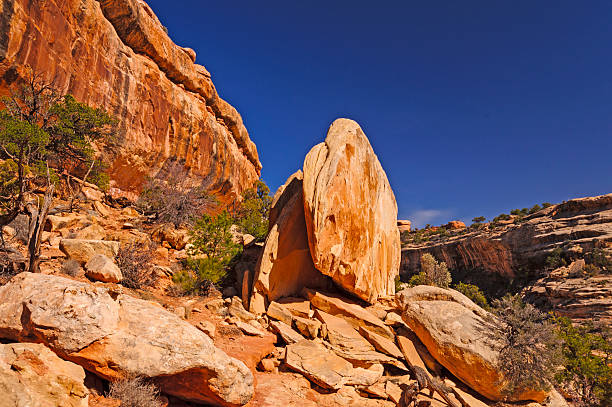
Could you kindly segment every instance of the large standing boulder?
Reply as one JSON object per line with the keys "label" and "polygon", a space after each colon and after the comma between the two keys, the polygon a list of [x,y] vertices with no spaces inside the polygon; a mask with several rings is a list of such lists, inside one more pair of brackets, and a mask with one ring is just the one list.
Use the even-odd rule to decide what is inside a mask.
{"label": "large standing boulder", "polygon": [[61,359],[44,345],[31,343],[0,344],[0,407],[54,407],[58,406],[69,407],[88,407],[89,390],[84,386],[85,373],[82,367]]}
{"label": "large standing boulder", "polygon": [[306,231],[303,198],[303,173],[299,171],[289,177],[284,185],[280,187],[274,196],[270,211],[270,231],[267,237],[262,254],[256,267],[250,303],[251,312],[261,313],[265,312],[267,304],[280,298],[299,294],[304,287],[322,288],[330,286],[329,278],[323,275],[315,268],[310,253]]}
{"label": "large standing boulder", "polygon": [[520,389],[507,397],[503,392],[505,381],[499,362],[499,348],[487,331],[495,328],[490,319],[494,317],[457,291],[428,286],[417,286],[401,291],[398,295],[398,304],[403,310],[402,316],[407,325],[412,329],[434,358],[454,375],[474,390],[491,400],[498,401],[515,401],[532,400],[540,402],[546,398],[546,392],[527,388]]}
{"label": "large standing boulder", "polygon": [[398,275],[400,262],[400,237],[397,225],[397,204],[386,175],[367,138],[357,123],[348,119],[338,119],[330,127],[325,142],[317,145],[307,154],[304,164],[304,206],[309,245],[315,267],[324,274],[329,276],[344,289],[369,302],[373,302],[380,296],[394,295],[394,279]]}
{"label": "large standing boulder", "polygon": [[45,344],[64,359],[74,362],[101,377],[110,380],[120,379],[132,374],[151,378],[159,384],[163,392],[191,401],[229,406],[245,405],[253,395],[253,374],[243,363],[228,356],[214,345],[208,336],[193,326],[154,303],[134,298],[108,288],[49,275],[22,273],[12,279],[10,283],[0,288],[0,337],[13,340],[39,342]]}

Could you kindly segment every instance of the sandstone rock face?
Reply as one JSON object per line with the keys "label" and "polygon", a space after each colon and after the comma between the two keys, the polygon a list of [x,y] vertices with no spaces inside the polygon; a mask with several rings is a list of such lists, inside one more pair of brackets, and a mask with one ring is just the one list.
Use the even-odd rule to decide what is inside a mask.
{"label": "sandstone rock face", "polygon": [[[455,291],[428,286],[418,286],[401,291],[398,295],[400,306],[403,310],[403,318],[406,323],[416,334],[436,360],[463,382],[482,395],[494,401],[500,401],[504,399],[502,392],[504,380],[498,365],[499,349],[495,347],[484,332],[492,327],[484,321],[488,318],[488,313],[473,303],[465,296]],[[546,398],[545,392],[524,389],[511,395],[507,401],[529,400],[542,401]]]}
{"label": "sandstone rock face", "polygon": [[0,288],[0,337],[13,340],[42,342],[63,358],[76,363],[104,379],[119,379],[130,373],[154,379],[165,393],[196,402],[234,406],[247,404],[253,393],[253,374],[243,363],[227,356],[224,352],[216,348],[208,336],[193,326],[154,303],[141,300],[104,288],[59,277],[38,274],[22,273],[12,279],[10,283]]}
{"label": "sandstone rock face", "polygon": [[304,160],[304,205],[310,250],[316,269],[329,276],[344,289],[369,302],[373,302],[380,296],[392,295],[394,291],[394,279],[399,270],[400,256],[400,239],[397,224],[397,204],[386,175],[366,136],[356,122],[346,119],[338,119],[330,127],[325,142],[313,147]]}
{"label": "sandstone rock face", "polygon": [[535,270],[544,269],[546,258],[554,248],[559,247],[568,252],[592,249],[595,244],[612,246],[612,194],[602,196],[576,199],[544,209],[525,218],[525,222],[497,228],[491,231],[476,231],[450,238],[443,241],[431,241],[420,244],[409,244],[402,248],[402,275],[407,277],[419,271],[421,254],[430,253],[440,261],[445,261],[450,270],[482,270],[487,273],[493,273],[513,278],[516,270]]}
{"label": "sandstone rock face", "polygon": [[264,313],[268,303],[283,297],[299,294],[303,287],[323,288],[329,286],[329,279],[321,274],[314,266],[310,253],[306,231],[302,188],[303,178],[302,172],[298,171],[290,177],[284,185],[279,188],[274,197],[270,212],[270,231],[267,237],[262,254],[257,264],[250,303],[250,311],[258,313]]}
{"label": "sandstone rock face", "polygon": [[90,259],[85,266],[86,272],[86,276],[94,280],[113,283],[118,283],[124,279],[121,271],[117,265],[115,264],[113,260],[102,254],[98,254]]}
{"label": "sandstone rock face", "polygon": [[83,368],[73,363],[62,360],[44,345],[31,343],[0,344],[0,407],[54,407],[58,406],[73,407],[88,407],[89,391],[83,383],[85,376]]}
{"label": "sandstone rock face", "polygon": [[154,174],[169,162],[184,161],[195,184],[204,181],[209,189],[223,202],[229,202],[257,180],[261,167],[255,145],[250,139],[240,116],[235,109],[219,97],[209,74],[204,67],[194,63],[194,51],[174,45],[155,15],[146,3],[140,0],[80,0],[33,2],[26,0],[13,0],[2,3],[0,34],[0,92],[7,93],[7,88],[23,75],[26,64],[46,75],[48,80],[55,78],[55,84],[63,92],[73,94],[79,101],[104,108],[119,119],[118,134],[120,150],[108,158],[112,162],[110,170],[114,194],[136,192],[146,176]]}

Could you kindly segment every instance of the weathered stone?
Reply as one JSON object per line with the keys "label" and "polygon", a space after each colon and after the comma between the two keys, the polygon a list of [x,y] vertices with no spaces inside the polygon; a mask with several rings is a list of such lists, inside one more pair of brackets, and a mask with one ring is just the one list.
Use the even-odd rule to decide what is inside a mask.
{"label": "weathered stone", "polygon": [[427,371],[425,364],[419,354],[413,341],[408,337],[401,334],[397,334],[397,340],[398,344],[407,363],[412,366],[417,366]]}
{"label": "weathered stone", "polygon": [[239,297],[232,297],[228,310],[229,314],[243,321],[249,321],[257,319],[255,315],[245,310],[242,301]]}
{"label": "weathered stone", "polygon": [[306,230],[303,199],[302,172],[298,171],[289,178],[284,185],[279,188],[274,197],[271,209],[270,230],[265,243],[263,252],[257,264],[249,309],[256,313],[263,313],[267,303],[283,297],[299,294],[303,287],[329,287],[329,279],[316,270],[311,258]]}
{"label": "weathered stone", "polygon": [[302,298],[294,297],[285,297],[278,300],[278,302],[291,312],[295,316],[306,318],[310,318],[314,315],[314,311],[310,308],[310,302]]}
{"label": "weathered stone", "polygon": [[49,346],[54,352],[105,379],[114,380],[133,374],[155,379],[164,393],[188,400],[232,406],[247,404],[253,393],[253,377],[251,371],[241,362],[229,357],[214,346],[210,338],[193,326],[154,303],[137,299],[106,288],[50,275],[22,273],[0,289],[0,337],[18,341],[35,340]]}
{"label": "weathered stone", "polygon": [[393,359],[383,354],[376,352],[373,346],[364,338],[345,320],[326,313],[317,309],[315,316],[326,326],[327,332],[327,339],[332,350],[340,356],[348,360],[356,366],[368,366],[375,363],[391,363]]}
{"label": "weathered stone", "polygon": [[305,338],[292,329],[291,326],[279,321],[270,321],[270,328],[281,337],[286,344],[292,344],[300,341]]}
{"label": "weathered stone", "polygon": [[106,233],[105,228],[98,224],[93,224],[77,231],[74,238],[78,239],[87,240],[102,240],[106,239]]}
{"label": "weathered stone", "polygon": [[498,401],[502,400],[513,401],[528,400],[541,401],[547,396],[544,392],[522,387],[507,398],[503,393],[504,379],[499,364],[499,347],[495,345],[486,331],[495,328],[486,321],[493,317],[457,291],[428,286],[417,286],[399,292],[399,302],[403,312],[402,316],[407,325],[413,330],[435,359],[454,375],[477,392],[490,399]]}
{"label": "weathered stone", "polygon": [[291,326],[293,318],[292,314],[282,305],[274,301],[270,303],[266,312],[269,317],[282,322],[290,326]]}
{"label": "weathered stone", "polygon": [[158,225],[152,230],[151,235],[153,240],[159,243],[167,242],[171,248],[178,250],[183,250],[189,242],[189,235],[187,229],[178,229],[172,224],[168,223],[166,224]]}
{"label": "weathered stone", "polygon": [[138,193],[145,179],[174,162],[184,162],[190,182],[196,185],[206,179],[207,189],[223,203],[230,203],[258,179],[261,167],[255,145],[251,140],[238,112],[218,95],[208,70],[192,61],[193,55],[172,41],[151,9],[144,1],[124,0],[75,0],[32,3],[27,0],[15,0],[5,4],[0,47],[2,94],[8,93],[6,87],[24,77],[29,65],[35,72],[48,74],[47,80],[53,79],[55,87],[90,105],[106,109],[118,118],[117,134],[118,146],[116,153],[105,151],[110,163],[111,195]]}
{"label": "weathered stone", "polygon": [[400,233],[405,232],[410,232],[411,230],[411,221],[407,220],[398,220],[397,223],[398,229]]}
{"label": "weathered stone", "polygon": [[259,329],[258,329],[250,324],[245,323],[241,321],[237,321],[235,324],[244,334],[252,336],[258,336],[262,337],[265,336],[265,332],[264,332]]}
{"label": "weathered stone", "polygon": [[321,328],[321,324],[318,320],[314,320],[305,318],[298,317],[294,317],[294,324],[298,330],[305,336],[313,339],[317,337]]}
{"label": "weathered stone", "polygon": [[0,344],[0,407],[54,407],[58,406],[67,407],[88,407],[89,390],[84,386],[85,373],[83,368],[73,363],[62,360],[44,345],[31,343],[17,343],[13,344]]}
{"label": "weathered stone", "polygon": [[399,405],[400,400],[402,395],[402,389],[396,384],[389,380],[385,383],[385,390],[390,400]]}
{"label": "weathered stone", "polygon": [[88,261],[85,266],[86,272],[86,276],[94,280],[112,283],[118,283],[124,279],[121,271],[114,261],[103,254],[97,254]]}
{"label": "weathered stone", "polygon": [[214,338],[216,333],[216,327],[212,322],[208,321],[200,321],[196,326],[196,328],[208,335],[210,338]]}
{"label": "weathered stone", "polygon": [[308,289],[303,289],[303,295],[309,300],[313,307],[332,315],[342,318],[351,324],[356,330],[361,326],[365,326],[372,331],[389,339],[393,339],[394,335],[392,331],[383,321],[367,310],[355,302],[334,294],[328,294]]}
{"label": "weathered stone", "polygon": [[119,251],[120,243],[116,241],[93,240],[71,239],[62,239],[60,242],[60,250],[67,255],[65,256],[80,262],[82,265],[86,263],[98,254],[102,254],[110,258],[114,258]]}
{"label": "weathered stone", "polygon": [[397,204],[386,175],[367,138],[357,123],[347,119],[337,119],[330,127],[325,142],[313,147],[304,160],[304,204],[309,245],[315,267],[324,274],[329,276],[344,289],[369,302],[374,302],[379,296],[392,295],[395,291],[394,280],[399,271],[400,257],[400,238],[397,226]]}
{"label": "weathered stone", "polygon": [[353,369],[351,363],[336,355],[319,343],[313,341],[303,340],[287,346],[285,363],[292,369],[304,375],[318,385],[324,388],[337,390],[345,384]]}
{"label": "weathered stone", "polygon": [[366,328],[362,327],[359,328],[359,333],[373,345],[377,351],[384,353],[397,359],[403,359],[403,355],[400,349],[396,346],[394,342],[373,332]]}

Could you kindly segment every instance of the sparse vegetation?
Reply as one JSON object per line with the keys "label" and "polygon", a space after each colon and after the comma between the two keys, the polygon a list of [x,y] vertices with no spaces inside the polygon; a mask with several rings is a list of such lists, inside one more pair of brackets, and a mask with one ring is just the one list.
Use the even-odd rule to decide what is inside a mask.
{"label": "sparse vegetation", "polygon": [[490,307],[484,294],[477,285],[460,282],[453,287],[453,288],[463,294],[471,300],[477,305],[486,310],[490,310]]}
{"label": "sparse vegetation", "polygon": [[63,273],[72,277],[77,277],[79,274],[81,270],[81,266],[79,262],[73,259],[67,259],[62,265],[62,273]]}
{"label": "sparse vegetation", "polygon": [[578,406],[595,406],[608,407],[612,405],[612,369],[609,365],[612,361],[612,344],[603,337],[594,332],[592,326],[574,326],[569,318],[557,318],[556,322],[559,328],[559,334],[563,341],[562,351],[565,359],[563,369],[557,373],[556,378],[564,393],[571,395],[573,403]]}
{"label": "sparse vegetation", "polygon": [[431,254],[427,253],[421,256],[421,271],[419,274],[412,276],[408,284],[412,286],[421,285],[428,285],[437,286],[443,288],[448,288],[452,280],[445,262],[438,262]]}
{"label": "sparse vegetation", "polygon": [[129,288],[140,289],[154,283],[154,277],[152,274],[152,267],[151,263],[154,253],[154,249],[151,245],[143,243],[129,243],[122,244],[116,257],[115,260],[122,273],[123,277],[121,284]]}
{"label": "sparse vegetation", "polygon": [[190,256],[185,263],[187,269],[176,273],[173,278],[175,285],[175,292],[186,294],[207,294],[213,286],[218,285],[226,276],[231,264],[241,251],[241,246],[233,242],[230,229],[232,225],[232,218],[226,210],[218,215],[214,216],[204,215],[196,221],[191,231],[191,247],[188,252]]}
{"label": "sparse vegetation", "polygon": [[558,247],[550,252],[546,259],[546,264],[548,268],[552,270],[557,268],[567,266],[567,261],[563,257],[563,252],[562,248]]}
{"label": "sparse vegetation", "polygon": [[204,213],[209,212],[217,205],[216,199],[208,193],[203,186],[189,186],[188,181],[188,171],[182,163],[174,161],[169,161],[156,177],[150,178],[145,185],[138,201],[139,208],[146,214],[152,217],[155,223],[172,223],[176,227],[187,225],[192,225],[195,219]]}
{"label": "sparse vegetation", "polygon": [[270,207],[272,202],[272,198],[269,194],[269,189],[263,181],[259,180],[254,188],[249,189],[244,192],[242,202],[236,214],[236,224],[240,227],[241,232],[249,234],[255,237],[257,241],[263,241],[267,235],[268,231],[268,219]]}
{"label": "sparse vegetation", "polygon": [[[69,192],[71,209],[76,195],[89,175],[102,167],[97,165],[92,142],[103,140],[107,145],[111,143],[114,121],[104,110],[92,108],[76,101],[71,95],[61,96],[51,83],[46,82],[41,75],[32,72],[21,82],[19,87],[12,89],[10,96],[3,99],[4,109],[0,111],[0,228],[10,223],[20,214],[29,216],[28,239],[29,264],[28,271],[38,272],[38,266],[42,228],[51,206],[56,186],[62,179]],[[37,193],[41,190],[45,191],[42,199]],[[95,179],[102,180],[102,176],[98,173]],[[75,193],[75,177],[77,189]]]}
{"label": "sparse vegetation", "polygon": [[111,382],[109,391],[107,395],[108,397],[120,400],[122,407],[162,407],[163,404],[159,397],[159,391],[155,385],[146,381],[144,378],[138,377],[126,379]]}
{"label": "sparse vegetation", "polygon": [[488,330],[491,340],[501,345],[499,363],[501,369],[507,382],[504,388],[505,394],[511,394],[522,388],[540,389],[545,390],[549,388],[561,359],[561,342],[556,332],[555,326],[549,315],[543,313],[531,305],[523,303],[518,295],[513,296],[507,295],[501,299],[493,301],[493,310],[501,322],[492,319]]}

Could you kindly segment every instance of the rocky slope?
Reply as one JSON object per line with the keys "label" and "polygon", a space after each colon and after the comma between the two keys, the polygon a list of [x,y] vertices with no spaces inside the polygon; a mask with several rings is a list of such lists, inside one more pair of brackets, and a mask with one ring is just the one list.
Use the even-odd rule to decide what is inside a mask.
{"label": "rocky slope", "polygon": [[62,92],[73,94],[79,101],[104,108],[118,118],[119,150],[107,153],[111,162],[110,170],[115,194],[129,194],[138,191],[144,177],[153,175],[169,161],[179,160],[189,168],[194,183],[204,181],[208,188],[223,202],[229,202],[257,179],[261,169],[256,147],[250,139],[238,112],[218,95],[207,69],[195,63],[195,51],[175,45],[163,26],[147,4],[141,0],[85,0],[51,1],[8,0],[0,2],[0,93],[7,94],[9,87],[26,74],[27,66],[42,74]]}
{"label": "rocky slope", "polygon": [[593,319],[612,324],[612,297],[610,276],[581,276],[577,273],[570,273],[566,267],[551,273],[547,271],[546,259],[554,249],[559,248],[561,257],[570,260],[579,259],[597,247],[601,248],[612,247],[612,194],[600,196],[575,199],[544,209],[524,218],[522,222],[506,221],[504,225],[485,225],[479,229],[463,229],[446,237],[433,239],[420,243],[403,243],[401,273],[405,281],[420,269],[420,258],[423,253],[432,253],[439,261],[445,261],[450,269],[456,276],[481,285],[493,280],[502,283],[527,276],[531,279],[525,293],[533,301],[545,308],[557,310],[562,314],[578,320]]}

